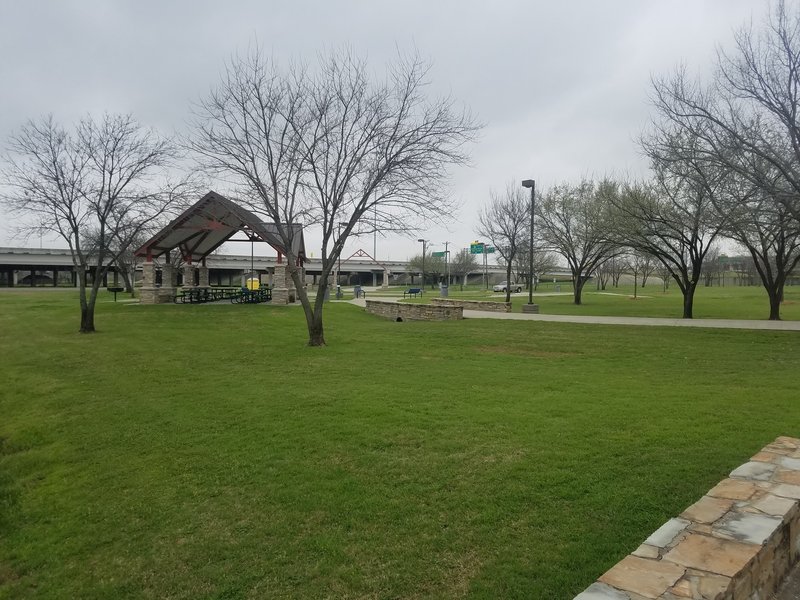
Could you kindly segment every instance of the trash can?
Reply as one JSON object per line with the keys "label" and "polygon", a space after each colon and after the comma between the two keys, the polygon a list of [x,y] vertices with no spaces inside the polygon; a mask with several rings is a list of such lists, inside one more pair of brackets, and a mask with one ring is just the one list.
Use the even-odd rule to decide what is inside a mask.
{"label": "trash can", "polygon": [[336,299],[341,299],[343,295],[342,292],[341,285],[337,285],[336,294]]}
{"label": "trash can", "polygon": [[448,296],[448,289],[449,289],[447,285],[444,285],[440,286],[440,297],[445,298],[449,297]]}

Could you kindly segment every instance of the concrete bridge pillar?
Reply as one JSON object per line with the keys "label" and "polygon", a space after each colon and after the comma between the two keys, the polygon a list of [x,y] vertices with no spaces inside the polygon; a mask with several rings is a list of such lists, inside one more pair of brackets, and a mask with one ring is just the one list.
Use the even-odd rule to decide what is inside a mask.
{"label": "concrete bridge pillar", "polygon": [[383,278],[382,289],[386,290],[387,289],[389,288],[389,271],[384,269],[383,274]]}

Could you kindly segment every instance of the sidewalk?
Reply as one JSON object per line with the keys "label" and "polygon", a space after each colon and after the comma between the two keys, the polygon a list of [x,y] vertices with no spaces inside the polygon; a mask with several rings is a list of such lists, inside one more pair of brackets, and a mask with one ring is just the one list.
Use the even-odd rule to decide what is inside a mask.
{"label": "sidewalk", "polygon": [[[683,327],[729,329],[773,330],[781,331],[800,331],[800,321],[739,320],[721,319],[688,319],[598,316],[563,315],[508,313],[482,311],[464,310],[464,319],[473,319],[529,320],[534,321],[566,323],[664,327]],[[350,300],[349,303],[362,307],[366,307],[364,298]],[[402,297],[378,297],[377,300],[390,301],[397,301]]]}

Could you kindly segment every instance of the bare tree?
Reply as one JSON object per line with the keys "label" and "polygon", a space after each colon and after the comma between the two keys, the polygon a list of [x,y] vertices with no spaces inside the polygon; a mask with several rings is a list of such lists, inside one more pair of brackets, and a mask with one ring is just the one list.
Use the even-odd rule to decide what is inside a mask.
{"label": "bare tree", "polygon": [[616,218],[618,238],[636,250],[652,255],[667,268],[683,293],[683,318],[692,318],[694,294],[700,279],[702,266],[705,256],[719,234],[723,224],[717,221],[711,197],[713,193],[705,179],[701,182],[681,171],[676,172],[661,162],[655,161],[656,178],[654,183],[626,185],[614,203],[620,215]]}
{"label": "bare tree", "polygon": [[611,271],[610,260],[607,260],[600,264],[599,264],[595,270],[595,275],[597,278],[597,290],[606,290],[609,281],[611,277]]}
{"label": "bare tree", "polygon": [[727,227],[728,235],[746,249],[752,260],[752,267],[757,273],[767,293],[769,301],[769,320],[780,320],[780,308],[787,278],[800,260],[800,222],[791,213],[785,202],[779,200],[774,196],[759,191],[737,204]]}
{"label": "bare tree", "polygon": [[705,287],[711,287],[715,278],[719,277],[721,270],[721,264],[720,260],[721,252],[719,246],[715,244],[709,249],[703,262],[702,269],[701,271]]}
{"label": "bare tree", "polygon": [[623,255],[611,257],[606,263],[610,276],[613,287],[618,289],[621,278],[628,266],[627,257]]}
{"label": "bare tree", "polygon": [[406,271],[410,274],[419,273],[423,274],[423,279],[421,285],[424,289],[426,282],[439,282],[446,273],[444,257],[433,256],[433,253],[427,253],[424,258],[424,265],[421,253],[409,259]]}
{"label": "bare tree", "polygon": [[[165,169],[174,157],[174,147],[169,141],[142,127],[129,115],[107,115],[98,120],[86,117],[72,130],[67,130],[49,117],[27,123],[10,141],[10,152],[3,178],[8,187],[4,200],[12,210],[28,216],[33,220],[26,230],[30,233],[55,233],[69,245],[78,277],[81,313],[80,332],[95,332],[94,312],[98,291],[110,267],[144,228],[156,220],[174,205],[183,188],[164,184]],[[87,290],[86,273],[91,270],[93,275],[91,287]]]}
{"label": "bare tree", "polygon": [[658,262],[655,271],[657,275],[662,281],[663,292],[665,293],[668,291],[670,279],[672,278],[672,273],[669,267],[663,263]]}
{"label": "bare tree", "polygon": [[652,258],[646,253],[638,250],[634,250],[629,254],[628,254],[625,260],[627,266],[627,270],[634,276],[634,299],[638,298],[638,288],[639,278],[643,275],[646,265],[650,265],[652,262]]}
{"label": "bare tree", "polygon": [[[534,291],[537,289],[538,283],[545,274],[551,273],[558,269],[558,259],[553,253],[537,245],[534,249],[533,262],[533,280]],[[526,283],[526,287],[530,284],[528,281],[528,272],[530,265],[529,260],[530,252],[527,245],[522,245],[518,251],[514,261],[514,269],[517,274]],[[529,239],[528,228],[523,235],[523,239]]]}
{"label": "bare tree", "polygon": [[657,261],[649,253],[641,253],[641,288],[645,287],[648,279],[654,272],[657,266]]}
{"label": "bare tree", "polygon": [[511,294],[512,271],[515,259],[526,240],[526,236],[529,231],[530,214],[530,200],[527,193],[515,183],[509,182],[503,194],[490,190],[490,203],[482,208],[479,214],[478,234],[489,238],[506,267],[506,302],[510,302]]}
{"label": "bare tree", "polygon": [[578,185],[562,184],[549,190],[537,207],[537,215],[542,237],[551,249],[565,257],[572,274],[573,280],[574,303],[580,306],[583,287],[588,277],[604,262],[617,254],[618,245],[611,237],[611,225],[610,198],[617,193],[616,185],[608,180],[597,183],[590,181],[583,181]]}
{"label": "bare tree", "polygon": [[800,128],[798,106],[800,95],[800,7],[794,6],[791,12],[784,0],[778,0],[772,4],[769,18],[759,31],[752,24],[741,28],[735,35],[735,46],[732,52],[719,51],[714,79],[708,84],[691,81],[685,68],[678,69],[672,76],[654,79],[653,84],[653,100],[661,120],[655,124],[655,128],[674,128],[682,132],[686,139],[697,140],[690,149],[692,160],[699,160],[745,179],[752,186],[784,203],[788,212],[800,218]]}
{"label": "bare tree", "polygon": [[468,275],[478,268],[477,260],[467,247],[458,251],[454,254],[449,266],[451,274],[459,278],[462,292]]}
{"label": "bare tree", "polygon": [[[227,179],[251,208],[274,222],[287,256],[288,269],[305,312],[310,346],[324,346],[323,305],[329,276],[350,235],[392,231],[408,232],[424,222],[439,221],[451,212],[452,204],[446,185],[447,168],[467,161],[466,145],[473,140],[479,126],[467,111],[458,110],[450,97],[429,101],[425,96],[428,68],[419,58],[401,59],[389,67],[386,81],[374,82],[365,62],[344,51],[322,58],[315,72],[296,66],[283,71],[256,51],[230,63],[221,83],[195,111],[196,134],[190,143],[207,171]],[[300,279],[300,266],[292,248],[296,224],[319,226],[322,236],[320,285],[313,306]],[[341,224],[341,236],[334,235]]]}

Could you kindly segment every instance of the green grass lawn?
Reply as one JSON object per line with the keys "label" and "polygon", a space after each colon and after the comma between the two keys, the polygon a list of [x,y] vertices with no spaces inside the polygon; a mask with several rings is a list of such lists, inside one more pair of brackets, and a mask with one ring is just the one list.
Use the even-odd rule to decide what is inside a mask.
{"label": "green grass lawn", "polygon": [[[584,289],[581,306],[574,305],[570,282],[560,284],[560,295],[554,295],[553,284],[543,285],[534,295],[534,302],[540,305],[540,311],[545,314],[682,318],[683,300],[679,288],[673,283],[665,294],[659,280],[653,284],[638,289],[637,298],[633,298],[634,290],[632,285],[615,288],[609,285],[605,291],[598,291],[594,285],[588,284]],[[765,290],[759,286],[722,286],[701,287],[696,290],[694,308],[694,318],[737,319],[767,319],[769,315],[769,305]],[[781,309],[781,317],[785,320],[800,320],[800,286],[786,286],[785,299]],[[473,286],[461,292],[458,286],[450,286],[449,297],[483,300],[505,300],[505,294],[494,293]],[[513,311],[520,312],[528,299],[527,293],[512,295]],[[408,300],[418,302],[428,302],[430,298],[440,295],[438,289],[427,289],[425,297]],[[402,288],[398,290],[393,293],[402,295]]]}
{"label": "green grass lawn", "polygon": [[140,306],[105,302],[98,306],[97,335],[77,335],[78,313],[74,292],[0,293],[0,598],[570,598],[777,435],[800,435],[796,369],[800,337],[790,332],[593,326],[520,321],[390,322],[343,303],[326,307],[328,348],[307,349],[301,309],[260,305]]}

